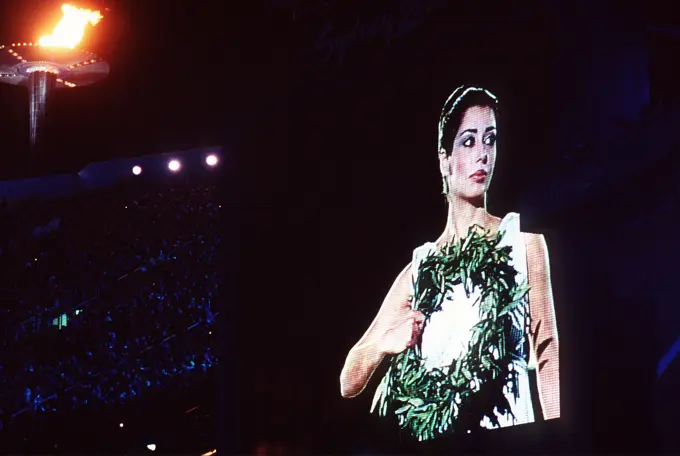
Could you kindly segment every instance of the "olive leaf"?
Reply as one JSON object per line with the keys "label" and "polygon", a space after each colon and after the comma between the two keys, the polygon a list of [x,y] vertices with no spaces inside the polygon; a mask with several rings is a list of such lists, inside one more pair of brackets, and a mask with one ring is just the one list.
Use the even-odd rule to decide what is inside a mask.
{"label": "olive leaf", "polygon": [[[516,280],[517,273],[509,263],[511,250],[509,246],[499,247],[503,232],[494,235],[477,227],[472,227],[465,238],[443,246],[423,259],[413,280],[413,306],[425,315],[426,325],[432,315],[440,310],[447,293],[454,293],[454,286],[462,284],[467,297],[476,288],[482,290],[481,296],[474,304],[479,310],[480,320],[473,328],[472,336],[465,353],[444,369],[427,369],[418,345],[390,359],[390,365],[376,391],[371,409],[383,417],[390,413],[396,415],[400,427],[407,430],[419,441],[429,440],[442,435],[467,431],[478,428],[480,421],[486,417],[498,426],[497,412],[510,414],[509,403],[502,391],[507,379],[512,379],[512,391],[517,392],[517,376],[508,370],[509,363],[517,360],[517,356],[507,348],[508,327],[512,322],[529,321],[526,304],[527,286],[518,284]],[[474,390],[470,383],[474,379]]]}

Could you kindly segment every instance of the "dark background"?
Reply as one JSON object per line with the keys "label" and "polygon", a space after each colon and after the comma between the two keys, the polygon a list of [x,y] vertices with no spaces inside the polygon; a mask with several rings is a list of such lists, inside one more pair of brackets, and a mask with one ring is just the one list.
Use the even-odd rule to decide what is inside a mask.
{"label": "dark background", "polygon": [[[678,395],[655,380],[656,364],[664,349],[663,339],[675,340],[679,321],[669,302],[664,311],[661,285],[673,293],[669,279],[649,281],[633,292],[622,285],[660,276],[659,271],[673,267],[674,250],[663,251],[671,235],[675,211],[658,232],[651,215],[666,205],[677,205],[676,141],[665,134],[675,126],[675,93],[668,84],[673,40],[652,25],[672,20],[641,7],[634,8],[605,2],[529,2],[522,10],[504,8],[500,2],[469,3],[456,1],[431,14],[423,25],[387,46],[379,39],[363,41],[338,58],[320,62],[302,51],[287,53],[289,81],[285,143],[282,135],[258,138],[255,172],[258,195],[271,202],[256,217],[264,231],[246,235],[263,255],[241,255],[253,284],[270,282],[271,292],[260,298],[247,292],[251,318],[261,330],[248,343],[260,349],[243,361],[258,379],[259,400],[244,407],[253,411],[252,437],[320,451],[408,452],[465,449],[470,451],[551,452],[650,452],[677,447],[667,431],[677,422],[670,405],[661,410],[655,403],[668,404]],[[498,95],[502,105],[498,171],[489,197],[491,212],[501,215],[513,209],[522,211],[525,230],[545,233],[550,248],[561,340],[564,419],[556,422],[453,439],[415,448],[408,439],[367,414],[377,375],[364,396],[348,402],[340,398],[338,380],[344,357],[372,320],[394,277],[410,259],[412,248],[438,236],[446,220],[435,156],[435,126],[441,105],[452,89],[463,82],[485,86]],[[657,261],[643,261],[645,231],[657,246]],[[348,7],[346,24],[363,23],[370,20]],[[308,44],[294,31],[287,35]],[[636,236],[631,226],[645,227]]]}
{"label": "dark background", "polygon": [[[502,106],[499,162],[489,201],[493,214],[521,211],[525,230],[545,233],[551,252],[562,350],[564,419],[555,423],[500,431],[461,443],[492,451],[513,441],[512,449],[652,451],[658,447],[673,448],[673,441],[660,436],[676,422],[672,368],[656,383],[656,362],[677,336],[679,318],[673,307],[674,227],[677,220],[677,142],[672,132],[677,122],[677,71],[672,63],[678,49],[678,21],[669,2],[652,1],[633,7],[613,2],[528,1],[514,7],[499,1],[427,1],[430,12],[416,11],[415,2],[286,1],[210,2],[112,0],[77,4],[101,9],[105,19],[85,37],[86,48],[109,60],[112,74],[100,84],[57,93],[50,114],[51,153],[37,161],[26,154],[28,100],[22,88],[0,85],[2,178],[78,170],[88,161],[221,144],[230,165],[225,187],[233,211],[225,229],[235,237],[224,268],[235,283],[228,297],[234,310],[223,346],[231,361],[223,363],[224,446],[247,453],[258,443],[278,443],[297,450],[396,450],[394,432],[367,416],[370,394],[354,401],[340,400],[338,378],[346,354],[375,314],[386,291],[417,245],[435,238],[446,223],[436,163],[436,124],[441,106],[452,89],[464,82],[484,86],[499,96]],[[35,38],[35,25],[56,12],[61,2],[27,0],[0,2],[0,42]],[[356,36],[372,23],[396,22],[410,15],[410,32]],[[324,43],[346,41],[349,34],[356,38],[343,52],[329,52]]]}

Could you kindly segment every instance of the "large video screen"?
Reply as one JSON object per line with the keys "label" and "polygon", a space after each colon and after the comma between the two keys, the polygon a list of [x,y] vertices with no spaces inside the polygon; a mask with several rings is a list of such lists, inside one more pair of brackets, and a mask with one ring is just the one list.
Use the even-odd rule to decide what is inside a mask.
{"label": "large video screen", "polygon": [[436,151],[432,150],[432,167],[437,166],[441,181],[441,192],[447,208],[446,217],[430,222],[439,226],[440,237],[412,247],[412,259],[394,279],[372,321],[365,320],[365,332],[348,351],[340,376],[340,394],[349,401],[367,395],[372,397],[370,408],[357,413],[369,413],[396,422],[401,429],[419,441],[427,441],[450,435],[526,424],[560,417],[560,363],[559,334],[552,286],[550,248],[543,234],[524,231],[519,212],[493,213],[487,207],[488,191],[493,185],[499,156],[505,153],[501,132],[504,126],[502,101],[488,89],[468,85],[452,88],[449,98],[441,100]]}

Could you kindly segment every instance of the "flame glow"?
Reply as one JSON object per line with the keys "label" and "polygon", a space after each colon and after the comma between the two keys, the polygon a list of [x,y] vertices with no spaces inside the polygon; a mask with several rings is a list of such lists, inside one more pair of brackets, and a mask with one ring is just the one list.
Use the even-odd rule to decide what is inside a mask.
{"label": "flame glow", "polygon": [[62,7],[63,16],[61,20],[53,30],[52,34],[41,37],[38,42],[40,46],[68,48],[73,49],[82,40],[87,24],[96,25],[103,17],[100,12],[77,8],[65,3]]}

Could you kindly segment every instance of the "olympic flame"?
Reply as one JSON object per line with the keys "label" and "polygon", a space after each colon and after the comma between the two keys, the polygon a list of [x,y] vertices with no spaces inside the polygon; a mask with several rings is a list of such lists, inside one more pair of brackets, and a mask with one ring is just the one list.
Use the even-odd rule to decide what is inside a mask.
{"label": "olympic flame", "polygon": [[94,11],[77,8],[67,4],[63,4],[61,9],[63,14],[63,17],[53,30],[51,35],[42,36],[38,42],[39,46],[69,48],[72,49],[82,40],[86,26],[90,24],[94,27],[103,17],[99,11]]}

